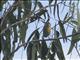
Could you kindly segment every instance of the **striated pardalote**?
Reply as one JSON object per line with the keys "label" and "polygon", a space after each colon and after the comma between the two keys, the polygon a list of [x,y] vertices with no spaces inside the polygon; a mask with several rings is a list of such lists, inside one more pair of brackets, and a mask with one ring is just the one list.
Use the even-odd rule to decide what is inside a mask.
{"label": "striated pardalote", "polygon": [[49,19],[45,24],[43,28],[43,37],[48,37],[50,35],[51,29],[51,28],[50,24]]}

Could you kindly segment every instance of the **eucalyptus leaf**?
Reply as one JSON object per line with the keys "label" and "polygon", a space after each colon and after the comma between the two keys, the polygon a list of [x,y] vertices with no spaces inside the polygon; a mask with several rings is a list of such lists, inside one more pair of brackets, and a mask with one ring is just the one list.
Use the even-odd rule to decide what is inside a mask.
{"label": "eucalyptus leaf", "polygon": [[43,6],[41,2],[38,2],[38,4],[39,8],[43,8]]}
{"label": "eucalyptus leaf", "polygon": [[[24,46],[24,50],[27,46],[34,34],[35,35],[34,37],[36,38],[32,40],[38,40],[39,37],[39,35],[35,35],[35,34],[39,34],[39,32],[37,30],[40,28],[38,28],[32,32],[32,34],[29,37],[25,46]],[[37,38],[37,39],[36,39]]]}
{"label": "eucalyptus leaf", "polygon": [[52,42],[51,46],[51,50],[53,53],[56,52],[56,48],[54,44],[54,42]]}
{"label": "eucalyptus leaf", "polygon": [[17,26],[14,26],[13,29],[14,33],[14,37],[13,44],[14,44],[18,41],[18,37]]}
{"label": "eucalyptus leaf", "polygon": [[53,14],[55,18],[55,14],[57,6],[57,0],[55,0],[53,11]]}
{"label": "eucalyptus leaf", "polygon": [[40,11],[35,14],[35,15],[31,17],[30,22],[30,23],[35,21],[39,18],[41,17],[39,16],[46,14],[44,13],[48,11],[45,9],[41,9]]}
{"label": "eucalyptus leaf", "polygon": [[38,0],[36,0],[32,3],[34,3],[33,13],[34,12],[37,6],[38,2]]}
{"label": "eucalyptus leaf", "polygon": [[3,8],[3,5],[8,1],[6,0],[0,0],[0,12]]}
{"label": "eucalyptus leaf", "polygon": [[63,24],[68,23],[71,19],[73,17],[68,17],[68,19],[67,17],[65,21],[63,21]]}
{"label": "eucalyptus leaf", "polygon": [[[40,9],[44,7],[41,2],[39,2],[37,3]],[[46,17],[46,11],[44,14],[43,11],[40,13],[43,13],[44,17],[45,19]],[[46,9],[45,8],[45,10],[46,10]],[[38,14],[38,16],[39,16],[39,15]]]}
{"label": "eucalyptus leaf", "polygon": [[30,60],[37,60],[37,46],[34,41],[34,43],[32,43],[30,42],[27,48],[27,59]]}
{"label": "eucalyptus leaf", "polygon": [[67,43],[67,39],[65,30],[64,26],[61,21],[61,19],[59,22],[60,32],[63,38],[63,42],[65,42],[65,39]]}
{"label": "eucalyptus leaf", "polygon": [[76,21],[71,20],[71,24],[72,23],[76,25],[79,23]]}
{"label": "eucalyptus leaf", "polygon": [[49,4],[51,4],[53,1],[54,0],[49,0]]}
{"label": "eucalyptus leaf", "polygon": [[52,14],[51,6],[50,6],[53,0],[49,0],[49,5],[50,11]]}
{"label": "eucalyptus leaf", "polygon": [[78,6],[77,8],[77,17],[78,25],[80,25],[80,12]]}
{"label": "eucalyptus leaf", "polygon": [[39,40],[39,37],[40,35],[38,30],[36,30],[34,34],[34,36],[32,40],[36,40],[34,41]]}
{"label": "eucalyptus leaf", "polygon": [[7,19],[8,19],[10,24],[12,24],[16,22],[17,21],[16,16],[13,16],[15,15],[11,12],[10,12],[7,17]]}
{"label": "eucalyptus leaf", "polygon": [[34,41],[32,49],[32,60],[37,60],[37,43],[36,45]]}
{"label": "eucalyptus leaf", "polygon": [[27,52],[26,50],[27,54],[27,60],[32,60],[32,50],[33,44],[31,43],[30,42],[27,48]]}
{"label": "eucalyptus leaf", "polygon": [[46,56],[48,52],[48,48],[46,42],[43,40],[41,44],[41,48],[40,55],[41,59],[46,59]]}
{"label": "eucalyptus leaf", "polygon": [[[9,55],[11,52],[11,43],[10,34],[11,34],[9,29],[8,29],[5,34],[6,40],[5,41],[3,53],[4,55],[3,60],[10,60],[11,57]],[[9,59],[9,57],[10,57],[10,58]]]}
{"label": "eucalyptus leaf", "polygon": [[39,51],[40,45],[39,47],[40,44],[38,40],[39,40],[39,35],[40,35],[38,31],[39,30],[35,30],[32,41],[33,41],[32,44],[33,42],[32,53],[32,60],[37,60],[37,52],[39,52]]}
{"label": "eucalyptus leaf", "polygon": [[30,16],[31,12],[32,2],[31,0],[26,0],[28,1],[23,1],[24,8],[23,6],[24,10],[24,14],[23,17],[25,18]]}
{"label": "eucalyptus leaf", "polygon": [[28,26],[29,25],[24,22],[20,24],[20,30],[19,28],[20,36],[20,42],[24,43],[25,41],[26,32],[28,27]]}
{"label": "eucalyptus leaf", "polygon": [[67,12],[63,20],[65,21],[68,15],[68,12]]}
{"label": "eucalyptus leaf", "polygon": [[10,34],[11,31],[8,29],[5,34],[6,40],[5,50],[7,54],[8,55],[11,51],[11,41],[10,36],[11,32]]}
{"label": "eucalyptus leaf", "polygon": [[54,44],[56,48],[56,53],[59,59],[60,60],[65,60],[65,58],[62,47],[61,43],[59,39],[56,39],[54,42]]}
{"label": "eucalyptus leaf", "polygon": [[1,35],[0,37],[0,54],[2,49],[1,40]]}
{"label": "eucalyptus leaf", "polygon": [[55,60],[55,54],[53,52],[51,55],[50,51],[48,55],[49,60]]}
{"label": "eucalyptus leaf", "polygon": [[59,20],[60,20],[59,11],[59,5],[57,3],[57,15]]}
{"label": "eucalyptus leaf", "polygon": [[[72,36],[71,44],[69,50],[67,54],[70,54],[72,51],[75,45],[75,42],[76,44],[79,40],[80,42],[80,34],[76,34],[78,35]],[[72,32],[72,35],[76,33],[77,33],[75,29],[75,27]]]}
{"label": "eucalyptus leaf", "polygon": [[51,47],[52,52],[55,52],[57,55],[59,59],[60,60],[65,60],[65,58],[62,47],[60,40],[57,38],[59,37],[56,30],[56,26],[54,26],[54,39],[56,40],[53,40]]}
{"label": "eucalyptus leaf", "polygon": [[[10,25],[16,23],[17,19],[16,20],[16,15],[15,17],[13,13],[9,13],[11,14],[8,14],[7,20],[8,18],[9,22]],[[18,40],[18,36],[17,29],[17,25],[14,25],[13,27],[14,37],[13,44],[15,44]]]}

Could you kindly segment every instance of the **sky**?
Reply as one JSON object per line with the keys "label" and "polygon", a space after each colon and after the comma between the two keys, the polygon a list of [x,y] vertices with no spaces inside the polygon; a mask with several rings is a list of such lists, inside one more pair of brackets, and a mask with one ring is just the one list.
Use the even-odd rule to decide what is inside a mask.
{"label": "sky", "polygon": [[[66,60],[80,60],[80,58],[78,56],[77,52],[76,52],[75,48],[73,49],[72,54],[69,55],[67,55],[67,53],[69,49],[69,46],[70,46],[70,42],[68,41],[67,43],[63,44],[63,42],[61,41]],[[21,48],[15,53],[13,60],[27,60],[27,56],[26,56],[26,50],[24,50],[23,46],[22,48]],[[34,28],[36,28],[35,23],[31,23],[31,24],[29,24],[29,29],[28,30],[29,32],[26,32],[28,34],[26,35],[26,39],[25,40],[27,40],[31,33],[32,33],[32,31],[36,30]],[[65,8],[63,13],[59,13],[62,14],[60,15],[61,19],[63,19],[63,16],[65,16],[66,12],[68,11],[68,8],[67,7]],[[52,13],[50,13],[50,10],[49,12],[51,17],[51,19],[50,22],[51,24],[54,24],[53,20],[54,18],[53,18],[53,14]],[[72,28],[68,28],[67,33],[68,35],[71,34],[72,31]],[[47,1],[41,1],[44,6],[48,5],[48,2]],[[2,60],[3,54],[1,53],[1,60]],[[43,24],[42,23],[39,24],[41,26],[42,25],[43,26]],[[60,7],[60,11],[62,7]],[[58,60],[56,56],[56,60]],[[10,3],[12,3],[12,1]],[[49,9],[49,8],[46,8]],[[0,13],[1,14],[1,12]],[[80,5],[79,5],[80,6]],[[62,16],[61,15],[62,15]],[[58,28],[57,28],[58,29]],[[80,52],[80,51],[79,51]],[[40,60],[40,59],[39,60]]]}

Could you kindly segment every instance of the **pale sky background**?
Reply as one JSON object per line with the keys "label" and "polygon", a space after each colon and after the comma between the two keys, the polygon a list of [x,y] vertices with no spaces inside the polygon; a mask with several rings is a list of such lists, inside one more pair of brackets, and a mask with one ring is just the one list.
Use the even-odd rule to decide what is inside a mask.
{"label": "pale sky background", "polygon": [[[67,43],[63,44],[63,42],[61,41],[63,47],[63,51],[64,51],[65,56],[66,60],[80,60],[79,56],[78,55],[76,51],[75,48],[73,49],[72,54],[69,55],[67,55],[67,53],[69,49],[70,43],[69,41]],[[17,52],[15,53],[13,60],[27,60],[27,56],[26,56],[26,50],[25,51],[23,47],[19,49]],[[28,34],[26,35],[26,41],[32,32],[33,31],[35,30],[35,23],[31,23],[29,24],[29,29],[28,30],[29,32],[26,32]],[[68,10],[68,8],[67,7],[64,8],[64,11],[62,13],[60,12],[60,14],[61,14],[60,16],[62,20]],[[51,16],[51,20],[50,20],[51,25],[55,23],[52,21],[54,18],[53,18],[53,14],[50,13],[50,16]],[[68,35],[71,34],[72,28],[68,28],[67,33]],[[48,5],[48,2],[47,1],[41,1],[44,6]],[[1,60],[2,60],[2,57],[3,57],[2,53],[1,53]],[[43,26],[43,24],[42,23],[39,23],[40,26],[42,25]],[[62,6],[60,7],[60,11],[62,9]],[[1,15],[1,12],[0,12],[0,15]],[[57,57],[56,60],[58,60]],[[12,3],[12,1],[10,3]],[[80,3],[79,6],[80,6]],[[32,28],[34,28],[32,29]],[[79,51],[80,52],[80,50]],[[47,8],[48,9],[48,8]],[[50,11],[49,11],[50,12]],[[61,15],[62,15],[62,16]],[[80,44],[80,43],[79,43]],[[40,59],[39,59],[40,60]]]}

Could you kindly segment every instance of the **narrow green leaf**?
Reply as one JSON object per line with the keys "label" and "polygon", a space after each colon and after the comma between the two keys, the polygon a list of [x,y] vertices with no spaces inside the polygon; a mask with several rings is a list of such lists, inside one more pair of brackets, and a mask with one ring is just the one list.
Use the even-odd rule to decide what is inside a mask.
{"label": "narrow green leaf", "polygon": [[49,60],[55,60],[55,53],[52,53],[51,55],[50,51],[48,55]]}
{"label": "narrow green leaf", "polygon": [[43,8],[43,6],[41,2],[38,2],[38,4],[39,8]]}
{"label": "narrow green leaf", "polygon": [[34,31],[33,32],[31,35],[33,34],[32,42],[33,44],[33,48],[32,52],[33,50],[32,55],[32,60],[37,60],[37,51],[40,55],[40,51],[41,45],[39,41],[40,34],[39,33],[38,29],[37,29]]}
{"label": "narrow green leaf", "polygon": [[65,21],[68,15],[68,12],[67,12],[63,20]]}
{"label": "narrow green leaf", "polygon": [[27,60],[32,60],[32,50],[33,44],[31,43],[30,42],[27,48],[27,52],[26,50],[27,54]]}
{"label": "narrow green leaf", "polygon": [[56,52],[56,48],[54,44],[54,42],[52,42],[51,46],[51,50],[53,53]]}
{"label": "narrow green leaf", "polygon": [[57,4],[57,0],[55,0],[53,12],[54,18],[55,16],[55,15]]}
{"label": "narrow green leaf", "polygon": [[24,8],[23,6],[24,10],[24,14],[23,17],[25,18],[30,16],[31,12],[32,2],[31,0],[26,0],[28,1],[23,1]]}
{"label": "narrow green leaf", "polygon": [[57,35],[56,26],[53,28],[55,28],[54,31],[54,35],[55,33],[54,37],[55,41],[54,39],[52,43],[52,47],[53,49],[52,48],[53,52],[57,53],[57,55],[59,59],[60,60],[65,60],[65,58],[62,47],[60,40],[59,40]]}
{"label": "narrow green leaf", "polygon": [[78,22],[77,27],[78,32],[80,32],[80,12],[78,6],[77,8],[77,18]]}
{"label": "narrow green leaf", "polygon": [[76,21],[71,20],[71,24],[72,23],[76,25],[79,23]]}
{"label": "narrow green leaf", "polygon": [[48,48],[46,42],[43,40],[41,44],[41,52],[40,53],[41,59],[45,59],[46,57],[47,52],[48,54]]}
{"label": "narrow green leaf", "polygon": [[[29,37],[25,46],[24,45],[24,49],[25,49],[30,41],[30,40],[32,37],[36,32],[39,28],[37,28],[37,29],[33,31],[31,35]],[[40,37],[38,36],[37,36],[38,38]]]}
{"label": "narrow green leaf", "polygon": [[[32,44],[33,42],[34,46],[33,48],[36,48],[34,49],[40,53],[39,51],[40,47],[40,44],[39,39],[40,35],[38,30],[35,30],[35,31],[33,35],[32,42],[33,40]],[[36,51],[33,55],[35,54],[36,57],[36,53],[37,53]]]}
{"label": "narrow green leaf", "polygon": [[2,10],[3,6],[0,2],[0,12]]}
{"label": "narrow green leaf", "polygon": [[78,25],[80,25],[80,13],[78,5],[77,7],[77,17]]}
{"label": "narrow green leaf", "polygon": [[[69,55],[71,53],[74,46],[75,36],[72,36],[72,39],[70,47],[68,53]],[[76,32],[75,28],[74,30],[73,28],[72,34],[75,34]]]}
{"label": "narrow green leaf", "polygon": [[37,43],[36,45],[34,41],[32,49],[32,60],[37,60]]}
{"label": "narrow green leaf", "polygon": [[[72,51],[75,45],[75,42],[76,44],[79,40],[80,42],[80,34],[73,36],[72,37],[71,43],[68,53],[69,55]],[[76,33],[76,30],[74,29],[73,28],[72,35]]]}
{"label": "narrow green leaf", "polygon": [[13,44],[15,44],[18,40],[18,35],[17,30],[17,26],[14,26],[13,29],[14,33],[14,37]]}
{"label": "narrow green leaf", "polygon": [[[38,2],[38,5],[40,9],[43,8],[43,6],[41,2]],[[43,11],[41,10],[42,12],[41,13],[43,13],[45,19],[46,18],[46,12],[44,14]],[[47,11],[47,10],[46,11]],[[39,16],[39,15],[38,15]]]}
{"label": "narrow green leaf", "polygon": [[49,0],[49,4],[51,4],[53,0]]}
{"label": "narrow green leaf", "polygon": [[[15,17],[13,13],[9,13],[7,18],[9,21],[9,23],[10,25],[16,23],[17,19],[16,20],[16,15]],[[15,25],[11,28],[13,28],[14,36],[13,43],[14,45],[17,41],[18,37],[17,29],[17,25]]]}
{"label": "narrow green leaf", "polygon": [[72,0],[70,0],[69,3],[69,11],[71,11],[71,6],[72,8],[71,4],[72,6]]}
{"label": "narrow green leaf", "polygon": [[80,25],[77,25],[77,32],[80,33]]}
{"label": "narrow green leaf", "polygon": [[32,3],[34,3],[33,13],[34,12],[37,6],[38,2],[38,0],[36,0]]}
{"label": "narrow green leaf", "polygon": [[10,53],[11,43],[10,45],[11,42],[10,37],[11,31],[8,29],[5,34],[6,40],[6,49],[8,53]]}
{"label": "narrow green leaf", "polygon": [[35,15],[31,17],[30,22],[30,23],[35,21],[39,18],[40,18],[41,15],[46,14],[44,13],[48,11],[44,9],[41,9],[40,11],[35,14]]}
{"label": "narrow green leaf", "polygon": [[[5,42],[3,52],[4,55],[3,60],[8,60],[12,58],[8,56],[10,55],[9,54],[11,53],[11,42],[10,35],[11,33],[9,29],[5,32],[7,33],[4,33],[6,39]],[[2,44],[2,46],[3,46],[3,45]]]}
{"label": "narrow green leaf", "polygon": [[24,22],[20,24],[20,30],[19,28],[20,34],[20,42],[24,43],[25,41],[26,31],[28,27],[28,26],[29,25]]}
{"label": "narrow green leaf", "polygon": [[[63,38],[63,42],[65,42],[65,40],[66,40],[67,43],[66,32],[65,31],[64,25],[62,23],[61,20],[59,21],[60,32]],[[64,39],[66,39],[64,40]]]}
{"label": "narrow green leaf", "polygon": [[[27,16],[28,18],[29,13],[31,10],[31,0],[27,0],[29,1],[23,1],[22,7],[21,4],[19,7],[18,5],[18,20],[24,20]],[[19,30],[20,36],[19,34],[20,41],[18,42],[22,43],[26,42],[25,41],[26,32],[28,27],[28,21],[24,22],[23,22],[19,24]],[[22,19],[21,16],[22,8],[24,9],[24,13]],[[14,36],[16,39],[17,36],[18,35]],[[18,31],[13,30],[16,32]],[[16,29],[15,26],[14,28]],[[20,2],[22,2],[21,0]],[[16,33],[15,32],[15,34],[16,34]]]}
{"label": "narrow green leaf", "polygon": [[53,0],[49,0],[49,5],[50,11],[52,14],[51,6],[50,6]]}
{"label": "narrow green leaf", "polygon": [[[37,60],[37,54],[38,46],[37,48],[38,44],[37,42],[31,42],[33,43],[29,42],[32,44],[31,52],[29,56],[31,55],[30,59],[31,57],[31,60]],[[31,40],[37,41],[35,40],[39,40],[39,34],[38,30],[35,30],[32,35],[34,35],[33,39]],[[28,51],[27,50],[27,52],[28,52]],[[29,58],[28,57],[28,59],[29,59]]]}
{"label": "narrow green leaf", "polygon": [[59,59],[60,60],[65,60],[65,58],[62,47],[60,40],[56,39],[54,45],[55,43],[56,50],[57,48],[56,52]]}
{"label": "narrow green leaf", "polygon": [[18,7],[18,20],[21,20],[21,13],[22,11],[21,10],[22,8],[20,4]]}
{"label": "narrow green leaf", "polygon": [[63,24],[68,23],[71,19],[73,17],[67,17],[69,18],[65,18],[67,19],[63,21]]}
{"label": "narrow green leaf", "polygon": [[2,48],[1,43],[1,34],[0,36],[0,55],[1,53]]}
{"label": "narrow green leaf", "polygon": [[34,41],[39,40],[39,35],[40,35],[37,29],[34,34],[34,36],[32,40],[36,40]]}
{"label": "narrow green leaf", "polygon": [[16,16],[14,16],[13,12],[10,12],[7,17],[7,19],[8,19],[10,24],[12,24],[16,22],[17,20],[16,21]]}
{"label": "narrow green leaf", "polygon": [[0,0],[0,12],[3,8],[3,5],[8,1],[6,0]]}
{"label": "narrow green leaf", "polygon": [[59,5],[57,3],[57,15],[59,20],[60,20],[59,11]]}

